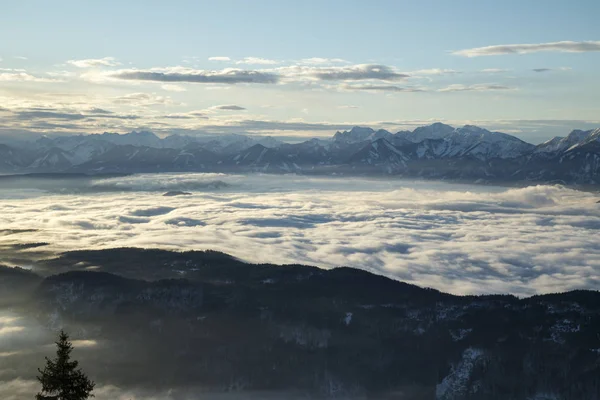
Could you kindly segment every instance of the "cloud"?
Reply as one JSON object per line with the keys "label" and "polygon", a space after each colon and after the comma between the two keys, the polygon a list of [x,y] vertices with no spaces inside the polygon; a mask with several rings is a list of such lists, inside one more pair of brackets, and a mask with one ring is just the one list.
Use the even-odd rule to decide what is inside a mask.
{"label": "cloud", "polygon": [[0,82],[25,82],[46,83],[51,83],[60,82],[60,80],[48,78],[37,77],[27,73],[20,70],[22,72],[4,72],[0,73]]}
{"label": "cloud", "polygon": [[360,108],[359,106],[353,105],[341,105],[336,108],[341,109],[356,109]]}
{"label": "cloud", "polygon": [[121,64],[112,57],[106,57],[99,59],[92,59],[72,60],[68,60],[67,63],[76,67],[81,68],[107,67],[117,66]]}
{"label": "cloud", "polygon": [[154,94],[144,93],[131,93],[126,95],[120,96],[113,99],[112,102],[116,104],[120,104],[136,106],[166,105],[174,104],[173,100],[168,96],[159,96]]}
{"label": "cloud", "polygon": [[308,58],[300,60],[300,64],[304,64],[312,65],[327,64],[348,63],[348,61],[342,59],[336,58],[324,58],[315,57],[311,58]]}
{"label": "cloud", "polygon": [[432,69],[424,69],[413,71],[410,72],[410,76],[421,75],[454,75],[463,73],[460,71],[450,69],[430,68]]}
{"label": "cloud", "polygon": [[240,106],[234,105],[221,105],[217,106],[211,107],[211,109],[218,110],[235,111],[239,111],[246,110],[246,108]]}
{"label": "cloud", "polygon": [[85,119],[86,117],[85,115],[78,113],[73,113],[50,111],[16,111],[15,114],[17,118],[22,120],[39,119],[53,119],[73,121]]}
{"label": "cloud", "polygon": [[409,77],[409,75],[397,72],[392,68],[384,65],[370,64],[357,65],[340,67],[327,67],[315,69],[310,74],[320,80],[329,81],[337,80],[346,81],[371,80],[393,81],[402,80]]}
{"label": "cloud", "polygon": [[240,64],[261,65],[273,65],[278,64],[281,62],[274,60],[255,57],[247,57],[243,59],[236,61],[236,64]]}
{"label": "cloud", "polygon": [[10,326],[6,327],[0,327],[0,336],[7,335],[15,333],[22,332],[25,328],[21,326]]}
{"label": "cloud", "polygon": [[361,91],[398,92],[422,92],[426,90],[421,88],[407,87],[403,87],[392,85],[383,85],[367,84],[353,85],[345,84],[340,87],[344,90],[351,91]]}
{"label": "cloud", "polygon": [[[3,227],[10,229],[37,228],[36,232],[25,232],[10,238],[28,242],[49,242],[55,250],[128,246],[176,249],[216,249],[251,262],[300,263],[329,267],[344,265],[362,268],[408,282],[456,293],[510,293],[527,295],[583,288],[597,288],[600,281],[600,255],[595,232],[600,230],[600,212],[595,194],[554,186],[536,186],[515,189],[412,181],[390,186],[390,181],[359,178],[201,174],[152,174],[106,179],[101,184],[138,191],[125,193],[110,191],[91,195],[61,194],[62,211],[49,206],[56,204],[57,196],[41,192],[15,198],[3,194],[0,209]],[[192,191],[192,196],[170,199],[168,209],[164,208],[164,190]],[[217,180],[231,185],[224,192],[208,184]],[[124,216],[142,215],[147,221],[119,219]],[[193,221],[184,226],[173,221]]]}
{"label": "cloud", "polygon": [[164,90],[174,92],[184,92],[188,90],[184,87],[179,85],[173,84],[165,84],[160,87]]}
{"label": "cloud", "polygon": [[[59,109],[50,109],[34,108],[22,110],[9,111],[13,114],[8,118],[13,118],[18,121],[25,121],[34,122],[38,126],[43,126],[39,124],[47,124],[46,127],[51,128],[56,121],[79,121],[100,119],[129,120],[139,119],[139,116],[133,115],[128,115],[116,114],[111,111],[92,107],[92,108],[80,111],[67,111]],[[74,125],[73,128],[78,129],[78,125]],[[44,120],[41,122],[37,121]]]}
{"label": "cloud", "polygon": [[518,44],[498,45],[474,48],[455,51],[451,54],[468,57],[489,56],[494,55],[517,54],[526,54],[540,52],[569,52],[573,53],[586,52],[593,52],[600,51],[600,41],[586,41],[582,42],[568,41],[533,44]]}
{"label": "cloud", "polygon": [[185,69],[171,69],[166,71],[146,70],[128,70],[116,71],[108,76],[118,79],[137,81],[172,82],[182,82],[199,83],[222,84],[257,83],[258,84],[273,84],[278,82],[279,78],[276,74],[265,72],[251,70],[231,69],[212,71]]}
{"label": "cloud", "polygon": [[560,68],[535,68],[531,70],[538,73],[540,73],[554,71],[568,71],[572,69],[569,67],[562,67]]}
{"label": "cloud", "polygon": [[493,68],[489,68],[481,70],[482,73],[489,73],[493,74],[510,72],[510,70],[509,69]]}
{"label": "cloud", "polygon": [[457,84],[453,84],[438,90],[438,92],[452,92],[475,91],[479,92],[496,91],[504,91],[515,90],[515,88],[507,86],[495,84],[481,84],[469,85]]}
{"label": "cloud", "polygon": [[213,56],[208,58],[209,61],[213,61],[224,62],[231,61],[230,57],[222,56]]}

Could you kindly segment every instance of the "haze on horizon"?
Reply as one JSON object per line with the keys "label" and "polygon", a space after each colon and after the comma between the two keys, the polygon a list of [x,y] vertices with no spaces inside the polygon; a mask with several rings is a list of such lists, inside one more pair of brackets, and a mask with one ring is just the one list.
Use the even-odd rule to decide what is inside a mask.
{"label": "haze on horizon", "polygon": [[0,46],[0,136],[24,138],[42,135],[118,132],[145,129],[164,135],[173,133],[273,135],[285,140],[331,135],[335,130],[361,125],[397,131],[440,121],[456,126],[471,124],[512,134],[530,143],[539,143],[557,135],[563,136],[573,129],[590,129],[600,127],[600,70],[600,38],[595,17],[600,13],[600,4],[594,0],[535,2],[506,1],[498,8],[496,2],[436,1],[431,3],[387,1],[374,2],[340,1],[291,3],[227,1],[123,2],[82,3],[69,0],[50,3],[42,1],[14,2],[4,5],[0,20],[0,33],[7,39]]}

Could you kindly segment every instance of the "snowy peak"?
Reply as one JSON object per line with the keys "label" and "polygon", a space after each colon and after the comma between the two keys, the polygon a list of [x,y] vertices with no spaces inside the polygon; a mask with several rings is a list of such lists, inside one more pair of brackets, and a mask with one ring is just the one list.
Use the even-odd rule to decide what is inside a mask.
{"label": "snowy peak", "polygon": [[386,139],[380,138],[368,144],[352,156],[348,163],[353,164],[382,165],[388,168],[396,169],[406,166],[406,161],[410,158]]}
{"label": "snowy peak", "polygon": [[[425,144],[416,150],[423,157],[439,156],[444,157],[473,157],[478,159],[505,158],[513,158],[521,156],[531,151],[535,147],[513,136],[498,132],[494,132],[472,125],[467,125],[457,128],[441,123],[435,123],[428,126],[416,128],[413,132],[398,132],[395,136],[396,144],[401,147],[397,140],[407,140],[413,143],[422,143],[426,141],[432,141]],[[446,143],[441,144],[440,139]]]}
{"label": "snowy peak", "polygon": [[578,130],[574,130],[566,137],[555,137],[550,140],[539,145],[535,148],[535,153],[546,153],[548,154],[566,151],[576,146],[583,145],[591,142],[600,140],[600,128],[586,131]]}
{"label": "snowy peak", "polygon": [[92,137],[96,136],[104,140],[117,145],[125,145],[142,146],[158,148],[162,148],[162,142],[160,138],[153,133],[148,131],[135,131],[125,134],[112,133],[106,132],[100,135],[89,135]]}
{"label": "snowy peak", "polygon": [[398,137],[402,137],[414,143],[420,142],[426,139],[442,139],[454,132],[455,128],[449,125],[438,122],[427,126],[417,128],[411,132],[405,131],[399,132],[395,135]]}
{"label": "snowy peak", "polygon": [[369,140],[369,137],[375,133],[375,132],[372,128],[355,126],[350,131],[338,132],[334,135],[333,139],[335,142],[348,144],[362,142]]}

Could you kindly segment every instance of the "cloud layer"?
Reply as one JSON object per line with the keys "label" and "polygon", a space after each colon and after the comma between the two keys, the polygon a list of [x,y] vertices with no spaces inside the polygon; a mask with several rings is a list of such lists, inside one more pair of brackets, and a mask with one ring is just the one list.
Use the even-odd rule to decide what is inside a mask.
{"label": "cloud layer", "polygon": [[575,53],[600,51],[600,41],[586,41],[582,42],[568,41],[555,42],[532,44],[519,44],[497,45],[482,47],[461,50],[453,52],[453,54],[468,57],[473,57],[497,55],[516,54],[526,54],[540,52],[566,52]]}
{"label": "cloud layer", "polygon": [[[1,191],[0,224],[7,229],[39,228],[39,231],[4,237],[1,241],[50,242],[58,250],[128,246],[220,250],[252,262],[301,263],[330,267],[345,265],[362,268],[409,282],[454,293],[511,293],[527,295],[583,288],[597,288],[600,281],[600,252],[596,238],[600,225],[600,209],[594,195],[553,186],[538,186],[520,189],[512,189],[420,182],[269,176],[236,176],[193,174],[178,175],[162,174],[103,180],[94,195],[54,195],[37,192],[19,195],[8,191]],[[167,190],[192,191],[194,195],[167,199],[160,195]],[[228,189],[213,190],[205,183],[221,179],[231,185]],[[139,191],[120,194],[113,191],[119,188]]]}
{"label": "cloud layer", "polygon": [[226,70],[215,71],[193,70],[181,72],[165,72],[149,70],[126,70],[120,71],[110,74],[111,78],[136,81],[171,82],[182,82],[201,83],[224,84],[251,83],[268,84],[278,83],[279,78],[277,75],[272,73],[249,70],[233,69],[224,69]]}

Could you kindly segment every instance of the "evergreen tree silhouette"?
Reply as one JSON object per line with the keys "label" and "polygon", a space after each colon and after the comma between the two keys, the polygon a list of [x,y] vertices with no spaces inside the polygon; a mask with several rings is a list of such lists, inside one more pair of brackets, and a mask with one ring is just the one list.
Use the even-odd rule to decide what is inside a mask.
{"label": "evergreen tree silhouette", "polygon": [[57,344],[57,356],[53,361],[46,357],[46,365],[43,370],[38,369],[41,375],[37,377],[42,386],[41,392],[36,395],[36,400],[85,400],[93,396],[91,393],[96,385],[78,368],[79,362],[70,360],[73,347],[67,334],[61,330]]}

